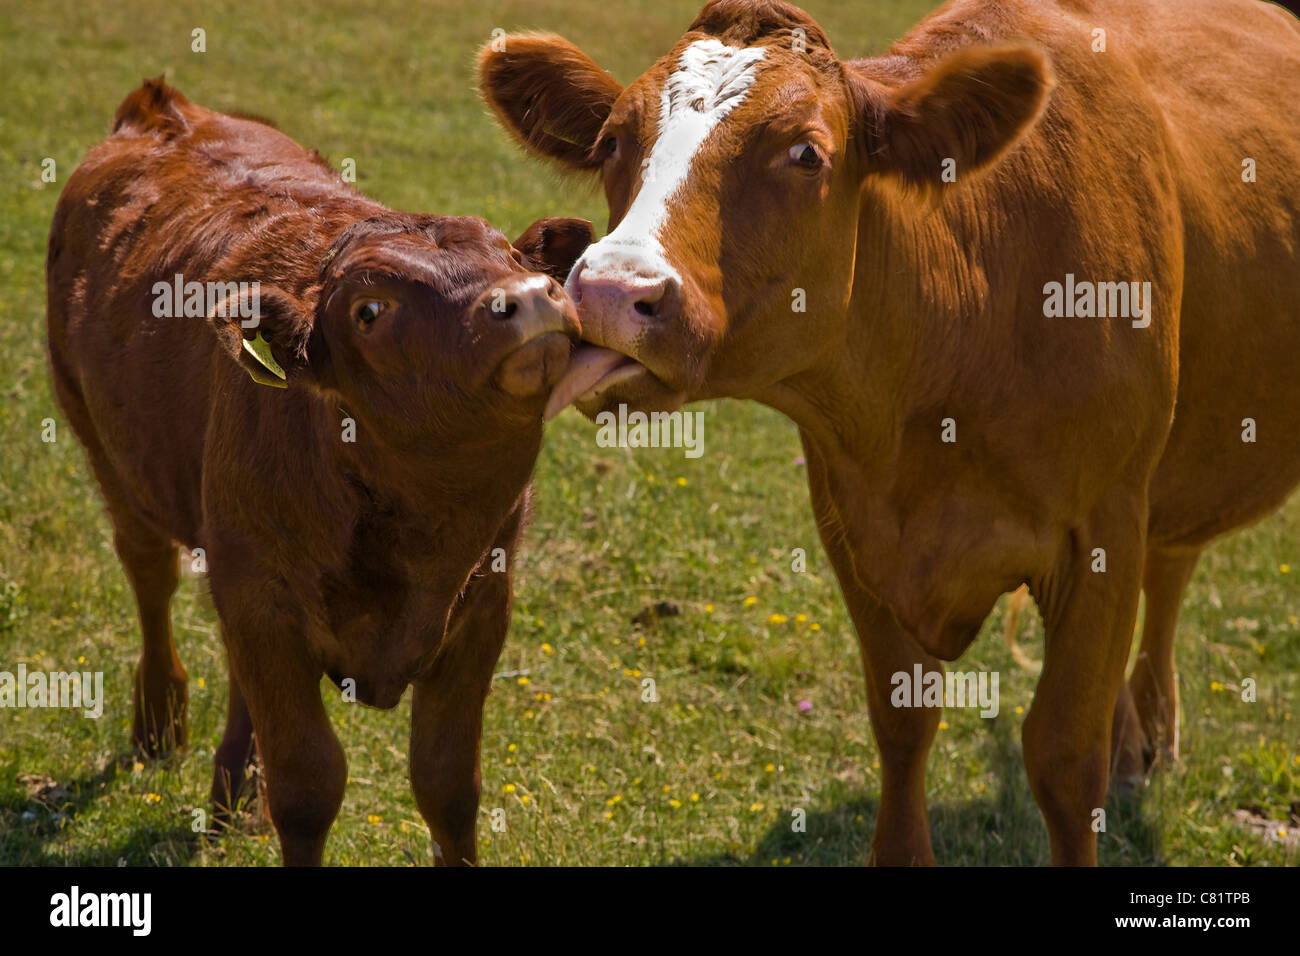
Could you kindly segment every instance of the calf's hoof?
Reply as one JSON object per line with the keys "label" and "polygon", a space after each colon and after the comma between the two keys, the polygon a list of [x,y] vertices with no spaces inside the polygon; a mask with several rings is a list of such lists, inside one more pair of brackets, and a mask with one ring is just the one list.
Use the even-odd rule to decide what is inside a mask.
{"label": "calf's hoof", "polygon": [[134,746],[145,756],[156,759],[166,756],[186,746],[188,737],[188,683],[186,675],[165,675],[160,679],[144,676],[137,670],[133,684],[133,698],[134,712],[132,738]]}
{"label": "calf's hoof", "polygon": [[240,815],[247,815],[251,820],[270,823],[266,812],[265,779],[255,758],[237,768],[237,776],[232,776],[236,771],[222,761],[222,753],[219,747],[210,794],[210,801],[213,808],[214,831],[222,831],[231,827]]}

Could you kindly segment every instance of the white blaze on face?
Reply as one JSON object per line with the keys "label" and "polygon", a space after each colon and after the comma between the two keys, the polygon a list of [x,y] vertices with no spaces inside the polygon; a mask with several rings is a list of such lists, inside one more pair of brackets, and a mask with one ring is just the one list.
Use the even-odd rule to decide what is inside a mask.
{"label": "white blaze on face", "polygon": [[641,171],[643,183],[629,210],[613,232],[587,249],[578,265],[604,272],[630,271],[640,275],[669,275],[680,281],[680,277],[665,259],[660,235],[670,200],[686,181],[702,144],[723,119],[742,101],[757,78],[758,65],[766,53],[763,47],[736,48],[711,38],[694,42],[684,50],[661,93],[657,138]]}

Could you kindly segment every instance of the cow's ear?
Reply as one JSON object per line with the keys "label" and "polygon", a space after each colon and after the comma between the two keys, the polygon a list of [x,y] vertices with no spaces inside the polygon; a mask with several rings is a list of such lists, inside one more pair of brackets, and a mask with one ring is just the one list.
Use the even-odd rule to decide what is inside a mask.
{"label": "cow's ear", "polygon": [[522,233],[513,245],[524,257],[528,264],[563,283],[577,260],[594,239],[594,235],[591,223],[584,219],[551,217],[537,220]]}
{"label": "cow's ear", "polygon": [[515,34],[494,39],[479,55],[479,88],[505,128],[525,147],[576,171],[597,169],[602,161],[594,153],[597,137],[623,87],[579,49],[561,37],[545,34]]}
{"label": "cow's ear", "polygon": [[854,84],[871,169],[899,177],[907,184],[924,189],[938,187],[944,182],[957,181],[992,166],[1037,120],[1046,106],[1054,82],[1050,66],[1041,51],[1027,47],[969,47],[947,57],[918,77],[898,88],[888,88],[867,80]]}
{"label": "cow's ear", "polygon": [[278,287],[258,284],[249,291],[229,296],[215,304],[207,318],[223,350],[246,371],[256,383],[285,389],[293,381],[315,379],[317,370],[308,356],[314,323],[312,310],[297,297]]}

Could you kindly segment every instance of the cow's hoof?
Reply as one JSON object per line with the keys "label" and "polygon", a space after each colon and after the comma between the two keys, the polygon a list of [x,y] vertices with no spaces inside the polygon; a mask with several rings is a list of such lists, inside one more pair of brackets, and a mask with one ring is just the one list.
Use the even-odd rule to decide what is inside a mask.
{"label": "cow's hoof", "polygon": [[1145,787],[1147,778],[1145,773],[1127,769],[1122,772],[1117,768],[1116,772],[1112,774],[1110,781],[1110,790],[1115,796],[1123,798],[1132,796],[1140,792]]}
{"label": "cow's hoof", "polygon": [[1179,763],[1179,759],[1176,747],[1168,745],[1160,745],[1153,748],[1149,747],[1146,752],[1147,758],[1147,774],[1175,766]]}
{"label": "cow's hoof", "polygon": [[1150,751],[1144,736],[1139,729],[1136,733],[1127,733],[1122,737],[1117,737],[1112,744],[1111,788],[1117,793],[1123,794],[1137,790],[1144,784],[1151,764]]}

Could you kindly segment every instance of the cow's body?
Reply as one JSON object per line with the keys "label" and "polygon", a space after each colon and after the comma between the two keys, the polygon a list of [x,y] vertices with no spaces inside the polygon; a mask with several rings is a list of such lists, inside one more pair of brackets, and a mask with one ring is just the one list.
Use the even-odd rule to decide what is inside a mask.
{"label": "cow's body", "polygon": [[[1010,555],[1028,555],[1041,569],[1062,529],[1120,475],[1131,455],[1157,462],[1149,491],[1148,543],[1162,551],[1195,548],[1276,508],[1300,480],[1300,365],[1300,270],[1296,259],[1300,233],[1300,133],[1293,104],[1300,95],[1300,71],[1279,68],[1300,58],[1300,34],[1291,18],[1255,3],[955,4],[926,21],[897,46],[939,57],[950,48],[936,37],[979,34],[992,43],[1032,39],[1049,53],[1057,85],[1042,119],[992,172],[932,209],[898,197],[888,183],[863,195],[850,317],[913,337],[915,361],[900,363],[897,350],[875,348],[871,331],[849,338],[864,351],[843,356],[844,380],[869,383],[847,388],[905,422],[884,458],[855,453],[857,472],[881,477],[845,497],[862,499],[863,534],[882,545],[865,575],[931,650],[951,658],[962,644],[942,638],[942,591],[972,578],[1031,577],[1035,569],[1006,565]],[[1111,318],[1044,318],[1042,288],[1068,274],[1097,281],[1132,279],[1152,282],[1156,314],[1147,330]],[[895,84],[909,75],[887,58],[852,62],[864,76]],[[783,381],[768,397],[802,421],[798,386]],[[930,442],[940,417],[954,417],[959,435],[955,448]],[[974,489],[968,439],[995,488]],[[991,590],[972,597],[972,627],[990,606]],[[1093,53],[1091,30],[1107,29],[1107,53]],[[1244,418],[1258,422],[1258,442],[1242,442]],[[899,564],[903,535],[924,544]],[[1258,182],[1242,182],[1245,158],[1256,161]],[[919,281],[890,281],[890,267]],[[1173,416],[1163,455],[1155,454]],[[820,428],[805,430],[816,445]]]}
{"label": "cow's body", "polygon": [[[1110,32],[1110,44],[1152,103],[1128,106],[1141,120],[1167,130],[1162,156],[1145,157],[1142,173],[1168,178],[1175,200],[1159,212],[1172,220],[1172,242],[1181,271],[1181,295],[1178,303],[1179,383],[1173,426],[1150,488],[1149,543],[1162,549],[1199,548],[1213,538],[1276,509],[1300,479],[1300,458],[1294,438],[1300,428],[1300,282],[1300,180],[1294,171],[1300,168],[1300,23],[1278,10],[1256,2],[1199,2],[1174,5],[1110,3],[1080,8],[1078,24],[1128,22]],[[1257,444],[1241,441],[1243,418],[1255,419],[1261,429]],[[1128,135],[1127,149],[1138,151],[1149,141],[1138,124]],[[1256,182],[1242,181],[1246,158],[1256,165]],[[1136,210],[1144,219],[1155,219],[1156,209]]]}
{"label": "cow's body", "polygon": [[[676,48],[626,90],[600,75],[582,53],[556,37],[514,37],[482,58],[483,87],[502,120],[527,147],[603,176],[615,231],[585,252],[568,279],[589,341],[614,351],[557,389],[589,414],[623,401],[646,409],[714,396],[752,397],[784,411],[800,425],[818,523],[859,633],[884,780],[873,855],[880,862],[932,861],[924,801],[924,761],[939,713],[890,707],[890,675],[956,658],[974,638],[999,594],[1027,582],[1048,628],[1044,670],[1024,732],[1025,760],[1059,863],[1095,862],[1091,809],[1103,805],[1112,741],[1122,776],[1141,771],[1152,750],[1177,751],[1172,639],[1181,592],[1206,541],[1273,510],[1300,481],[1300,123],[1300,23],[1279,9],[1253,0],[1183,2],[956,0],[934,13],[882,57],[839,62],[816,23],[782,2],[721,0],[708,5]],[[1151,283],[1151,318],[1046,316],[1045,292],[1068,280]],[[1142,650],[1128,688],[1122,680],[1141,586],[1149,598]],[[661,177],[674,148],[691,150],[690,170],[666,190]],[[562,90],[587,109],[559,112]],[[806,314],[790,309],[795,289],[806,294]],[[675,90],[709,80],[680,105]],[[955,160],[956,183],[942,179],[948,161]]]}
{"label": "cow's body", "polygon": [[[154,81],[120,107],[113,133],[72,175],[56,210],[48,257],[50,359],[56,394],[89,455],[114,523],[116,547],[139,600],[145,648],[136,677],[135,741],[151,754],[185,742],[186,675],[172,645],[167,603],[177,581],[177,542],[202,550],[231,663],[230,715],[214,778],[213,798],[224,811],[237,801],[255,728],[286,863],[317,862],[344,785],[343,754],[321,706],[318,683],[325,672],[361,702],[391,708],[410,684],[416,687],[411,760],[416,796],[447,862],[473,861],[480,709],[509,619],[509,574],[490,571],[494,547],[512,556],[527,508],[529,478],[541,436],[541,405],[560,369],[544,365],[557,351],[562,365],[575,324],[554,280],[529,271],[499,233],[479,221],[394,213],[354,192],[321,160],[265,124],[208,111]],[[254,330],[220,319],[208,303],[196,314],[156,316],[157,285],[179,274],[185,282],[258,282],[263,292],[260,325],[288,379],[283,390],[249,381],[267,371],[243,351]],[[509,320],[490,315],[475,300],[495,286],[513,305]],[[349,295],[382,318],[353,322]]]}

